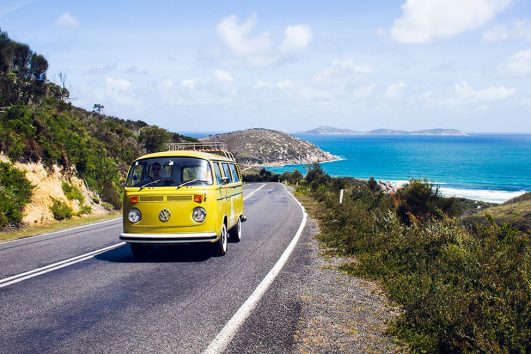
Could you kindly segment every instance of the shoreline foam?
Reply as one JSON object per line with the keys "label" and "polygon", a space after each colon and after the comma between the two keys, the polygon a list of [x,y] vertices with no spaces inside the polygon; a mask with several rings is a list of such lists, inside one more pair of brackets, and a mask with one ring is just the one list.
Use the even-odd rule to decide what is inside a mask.
{"label": "shoreline foam", "polygon": [[[451,187],[444,187],[448,183],[440,182],[433,182],[434,186],[438,186],[441,194],[446,197],[456,197],[492,203],[500,204],[526,193],[526,191],[514,191],[500,190],[478,189],[465,188]],[[396,188],[400,188],[410,181],[404,180],[387,181],[390,183]]]}

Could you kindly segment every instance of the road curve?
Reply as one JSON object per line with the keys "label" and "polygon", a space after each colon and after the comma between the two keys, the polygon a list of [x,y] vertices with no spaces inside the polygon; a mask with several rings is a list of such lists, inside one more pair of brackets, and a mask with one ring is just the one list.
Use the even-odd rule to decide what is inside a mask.
{"label": "road curve", "polygon": [[[78,263],[0,288],[0,353],[45,352],[160,352],[199,353],[205,350],[275,264],[297,232],[303,218],[303,211],[281,184],[268,183],[245,202],[247,222],[243,224],[243,240],[239,243],[230,243],[225,257],[210,257],[201,246],[159,249],[149,260],[139,261],[133,258],[127,246],[121,246]],[[117,220],[68,231],[0,244],[0,279],[8,277],[88,252],[118,243],[118,236],[121,231],[121,221]],[[246,185],[244,193],[248,195],[262,184]]]}

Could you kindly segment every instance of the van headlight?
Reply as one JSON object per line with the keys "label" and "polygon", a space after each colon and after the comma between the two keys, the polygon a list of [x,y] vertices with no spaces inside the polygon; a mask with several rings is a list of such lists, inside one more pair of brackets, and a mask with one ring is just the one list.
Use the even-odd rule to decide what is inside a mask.
{"label": "van headlight", "polygon": [[205,220],[206,216],[206,211],[204,208],[200,207],[197,207],[193,209],[192,216],[193,220],[197,222],[202,222]]}
{"label": "van headlight", "polygon": [[132,223],[136,223],[140,221],[142,216],[141,217],[141,213],[138,209],[134,208],[130,210],[128,214],[128,220]]}

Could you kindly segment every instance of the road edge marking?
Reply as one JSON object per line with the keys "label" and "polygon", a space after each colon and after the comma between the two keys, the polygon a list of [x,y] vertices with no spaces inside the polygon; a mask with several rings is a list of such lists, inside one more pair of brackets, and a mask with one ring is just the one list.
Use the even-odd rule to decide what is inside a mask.
{"label": "road edge marking", "polygon": [[117,248],[126,244],[124,241],[120,243],[116,244],[87,253],[64,260],[42,267],[38,268],[2,279],[0,279],[0,288],[2,288],[22,281],[28,279],[65,267],[87,260],[97,255],[113,249]]}
{"label": "road edge marking", "polygon": [[107,223],[114,221],[116,221],[123,218],[122,216],[116,218],[107,220],[100,221],[74,227],[42,234],[27,236],[16,239],[3,241],[0,241],[0,246],[4,245],[5,244],[26,240],[26,241],[40,237],[45,236],[47,236],[70,231],[83,228],[92,226],[100,224]]}
{"label": "road edge marking", "polygon": [[300,207],[303,214],[303,218],[295,235],[278,260],[273,267],[259,284],[253,292],[232,317],[209,345],[203,353],[204,354],[222,353],[227,347],[241,326],[250,315],[265,293],[288,260],[302,234],[307,221],[307,214],[303,206],[287,188],[282,184],[287,193],[293,198]]}
{"label": "road edge marking", "polygon": [[266,183],[263,184],[259,187],[255,189],[250,193],[246,196],[244,197],[244,201],[248,199],[254,195],[255,193],[266,185]]}

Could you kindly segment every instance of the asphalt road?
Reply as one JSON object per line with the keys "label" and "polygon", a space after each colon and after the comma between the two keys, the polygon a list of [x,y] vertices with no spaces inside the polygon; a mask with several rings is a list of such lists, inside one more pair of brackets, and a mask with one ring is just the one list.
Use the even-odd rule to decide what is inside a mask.
{"label": "asphalt road", "polygon": [[[245,201],[245,208],[248,219],[243,225],[243,240],[239,243],[230,243],[225,257],[211,257],[203,247],[193,246],[157,249],[149,259],[140,261],[132,257],[128,246],[123,245],[76,263],[2,287],[2,280],[12,276],[119,243],[118,237],[122,229],[121,220],[110,221],[67,231],[0,244],[0,353],[94,352],[137,353],[156,352],[199,353],[204,351],[253,292],[281,256],[301,225],[304,212],[281,184],[268,183]],[[282,327],[275,331],[266,312],[258,319],[252,314],[235,336],[237,343],[232,343],[226,351],[255,352],[256,344],[245,340],[245,331],[251,327],[254,334],[262,332],[261,323],[265,324],[260,340],[262,349],[271,352],[284,352],[290,345],[293,330],[285,332],[283,346],[277,346]],[[273,299],[269,305],[277,316],[283,316],[283,324],[293,329],[296,321],[296,304],[289,304],[295,311],[282,313],[283,303]],[[247,196],[263,184],[247,184],[244,191]],[[264,299],[274,295],[276,279]],[[294,259],[290,259],[290,273],[296,270]],[[304,251],[293,252],[304,258]]]}

